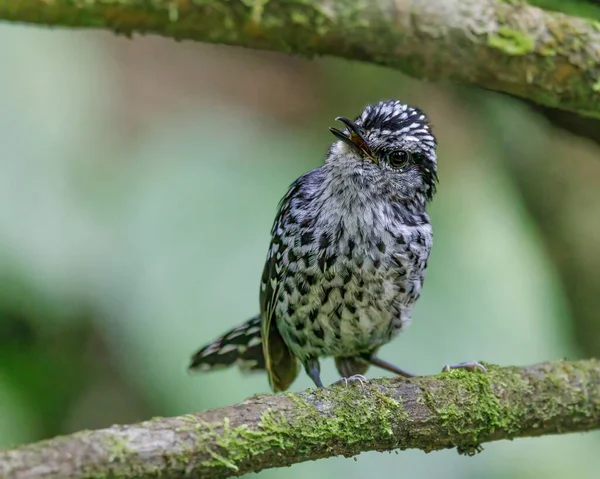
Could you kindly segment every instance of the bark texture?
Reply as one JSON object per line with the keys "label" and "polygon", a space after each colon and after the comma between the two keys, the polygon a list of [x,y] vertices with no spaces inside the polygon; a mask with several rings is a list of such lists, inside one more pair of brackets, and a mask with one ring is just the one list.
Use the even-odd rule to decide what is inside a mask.
{"label": "bark texture", "polygon": [[54,26],[102,28],[123,34],[154,33],[180,40],[185,39],[278,51],[306,56],[329,55],[390,66],[418,78],[454,80],[513,95],[539,104],[600,118],[600,23],[594,19],[579,18],[539,8],[520,1],[489,0],[156,0],[149,2],[138,0],[0,0],[0,19]]}
{"label": "bark texture", "polygon": [[0,477],[24,479],[37,478],[181,478],[185,477],[222,478],[338,455],[352,456],[364,451],[386,451],[416,448],[427,452],[456,447],[461,454],[473,454],[479,451],[482,443],[504,439],[600,429],[600,360],[549,362],[527,367],[502,368],[489,365],[487,374],[457,370],[439,375],[412,379],[380,379],[367,382],[363,387],[356,383],[293,394],[255,396],[239,404],[221,409],[171,418],[156,418],[142,423],[82,432],[0,452]]}

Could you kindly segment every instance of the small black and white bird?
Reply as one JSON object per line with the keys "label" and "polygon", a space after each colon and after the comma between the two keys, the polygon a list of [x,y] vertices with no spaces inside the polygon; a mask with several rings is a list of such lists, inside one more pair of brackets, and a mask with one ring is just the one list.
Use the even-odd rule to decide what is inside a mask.
{"label": "small black and white bird", "polygon": [[[432,229],[426,207],[436,191],[437,177],[436,142],[425,113],[394,99],[367,106],[354,121],[341,117],[336,118],[345,126],[344,130],[329,128],[337,140],[330,147],[324,165],[305,174],[295,181],[281,201],[271,232],[272,238],[260,285],[260,314],[199,350],[192,358],[190,370],[206,371],[236,365],[245,371],[266,370],[273,392],[289,389],[302,365],[317,387],[322,387],[319,357],[334,357],[337,370],[344,379],[362,379],[371,364],[408,378],[414,375],[379,358],[376,351],[410,325],[412,310],[421,293],[433,238]],[[467,362],[443,368],[486,369],[476,362]]]}

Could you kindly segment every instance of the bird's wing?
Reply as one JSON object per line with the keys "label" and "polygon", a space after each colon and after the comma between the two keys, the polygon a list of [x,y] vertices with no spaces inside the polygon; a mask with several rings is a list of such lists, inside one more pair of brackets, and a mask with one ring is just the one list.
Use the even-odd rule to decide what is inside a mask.
{"label": "bird's wing", "polygon": [[276,392],[286,390],[297,376],[299,369],[298,359],[292,353],[284,341],[278,329],[274,315],[279,292],[285,279],[286,270],[282,259],[286,246],[282,238],[282,232],[286,230],[286,225],[292,219],[290,210],[292,200],[302,186],[305,175],[294,182],[280,202],[277,214],[271,232],[272,238],[261,281],[260,300],[262,322],[261,323],[261,334],[266,367],[272,389]]}
{"label": "bird's wing", "polygon": [[275,260],[267,260],[264,271],[263,279],[267,279],[261,284],[261,309],[262,313],[261,330],[262,347],[265,360],[265,367],[268,373],[271,387],[274,392],[285,391],[297,376],[298,372],[298,362],[284,341],[279,331],[274,316],[281,275]]}

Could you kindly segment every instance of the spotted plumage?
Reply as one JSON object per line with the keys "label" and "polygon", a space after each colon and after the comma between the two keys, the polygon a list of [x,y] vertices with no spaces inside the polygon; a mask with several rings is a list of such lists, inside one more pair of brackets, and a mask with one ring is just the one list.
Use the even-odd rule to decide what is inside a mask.
{"label": "spotted plumage", "polygon": [[215,340],[195,353],[191,359],[195,369],[206,371],[225,368],[231,366],[237,366],[244,371],[264,371],[265,365],[261,339],[261,316],[256,316]]}
{"label": "spotted plumage", "polygon": [[[329,149],[324,165],[303,175],[293,183],[281,201],[271,232],[272,237],[260,285],[260,316],[233,330],[195,354],[190,368],[207,369],[229,364],[237,364],[248,369],[267,370],[272,390],[280,391],[288,389],[302,365],[317,386],[321,386],[319,358],[333,356],[338,370],[344,378],[365,374],[370,363],[405,376],[413,375],[380,359],[375,352],[410,324],[412,310],[421,293],[433,237],[426,206],[436,192],[437,174],[436,142],[424,112],[397,101],[387,101],[366,107],[355,121],[338,118],[345,126],[345,131],[330,129],[338,140]],[[260,322],[260,347],[255,333]]]}

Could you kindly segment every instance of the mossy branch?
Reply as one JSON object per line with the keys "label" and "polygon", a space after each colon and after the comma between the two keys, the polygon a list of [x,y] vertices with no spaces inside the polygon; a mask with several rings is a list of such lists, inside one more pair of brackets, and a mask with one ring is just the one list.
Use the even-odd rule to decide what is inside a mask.
{"label": "mossy branch", "polygon": [[240,404],[216,410],[170,418],[157,418],[138,424],[82,432],[0,452],[0,478],[58,478],[63,479],[108,477],[131,478],[181,478],[186,477],[221,478],[333,456],[353,456],[364,451],[383,451],[420,449],[426,452],[456,447],[460,454],[472,454],[480,450],[482,443],[504,439],[584,431],[600,428],[600,360],[549,362],[527,367],[499,367],[487,365],[488,373],[454,371],[433,376],[410,379],[379,379],[367,382],[363,387],[355,383],[292,394],[255,396]]}
{"label": "mossy branch", "polygon": [[325,55],[369,62],[396,68],[414,77],[439,80],[448,79],[510,94],[545,106],[558,108],[600,119],[600,12],[590,8],[581,11],[592,18],[580,18],[531,6],[523,1],[489,0],[155,0],[0,0],[0,19],[55,26],[101,28],[128,35],[135,33],[153,33],[180,40],[185,39],[278,51],[306,56]]}

